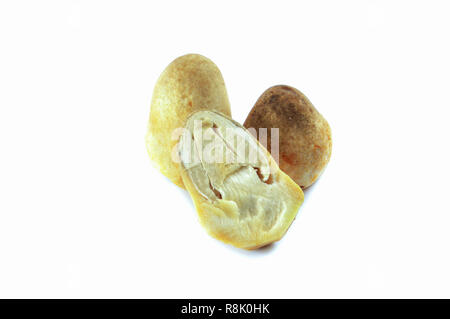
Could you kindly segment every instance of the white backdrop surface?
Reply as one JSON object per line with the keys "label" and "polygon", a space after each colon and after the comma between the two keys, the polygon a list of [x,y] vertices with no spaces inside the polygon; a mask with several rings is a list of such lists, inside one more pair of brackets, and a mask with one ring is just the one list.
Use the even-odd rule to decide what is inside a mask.
{"label": "white backdrop surface", "polygon": [[[445,1],[29,1],[1,1],[0,14],[0,297],[177,297],[182,298],[251,297],[290,298],[315,297],[450,297],[450,245],[449,164],[450,4]],[[330,164],[321,179],[305,193],[306,200],[291,228],[281,241],[265,249],[250,252],[236,249],[210,238],[199,224],[189,195],[171,183],[150,165],[144,142],[152,90],[160,73],[174,58],[187,53],[200,53],[212,59],[222,71],[228,90],[234,119],[242,123],[261,92],[275,84],[289,84],[303,91],[329,122],[333,132],[333,152]]]}

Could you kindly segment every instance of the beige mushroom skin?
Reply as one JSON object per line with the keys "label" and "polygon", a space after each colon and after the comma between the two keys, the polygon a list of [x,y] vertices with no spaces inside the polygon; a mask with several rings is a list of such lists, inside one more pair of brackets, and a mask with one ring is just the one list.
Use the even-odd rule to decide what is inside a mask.
{"label": "beige mushroom skin", "polygon": [[214,63],[206,57],[196,54],[188,54],[175,59],[161,74],[154,88],[146,138],[146,147],[152,163],[166,176],[177,185],[184,188],[179,169],[179,165],[173,158],[177,156],[176,145],[179,137],[176,129],[183,128],[189,115],[196,111],[208,109],[217,111],[231,117],[230,105],[224,81],[220,71]]}
{"label": "beige mushroom skin", "polygon": [[190,116],[186,123],[185,132],[181,137],[178,145],[182,179],[193,200],[201,223],[211,236],[240,248],[255,249],[269,244],[282,238],[293,221],[304,198],[301,188],[285,174],[281,171],[267,150],[241,125],[220,113],[209,111],[199,111]]}
{"label": "beige mushroom skin", "polygon": [[279,128],[279,146],[274,148],[279,150],[279,165],[282,171],[291,177],[301,188],[306,188],[313,184],[323,172],[330,159],[332,147],[331,129],[328,123],[312,104],[305,95],[295,88],[285,85],[279,85],[267,89],[260,97],[255,104],[244,123],[244,127],[253,128],[257,131],[261,128],[267,128],[267,149],[271,151],[271,128]]}

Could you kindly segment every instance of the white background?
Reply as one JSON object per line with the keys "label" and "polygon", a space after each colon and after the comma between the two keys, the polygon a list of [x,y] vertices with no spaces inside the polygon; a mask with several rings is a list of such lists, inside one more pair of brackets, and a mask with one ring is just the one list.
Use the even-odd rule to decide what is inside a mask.
{"label": "white background", "polygon": [[[450,113],[450,7],[447,1],[247,1],[160,1],[2,1],[0,5],[0,297],[332,297],[450,297],[449,117]],[[305,93],[331,124],[334,140],[332,159],[322,178],[305,194],[306,200],[285,238],[268,248],[252,252],[235,249],[209,237],[199,224],[189,195],[171,183],[150,165],[144,142],[152,90],[161,71],[176,57],[193,51],[211,58],[221,69],[228,89],[234,118],[242,123],[261,92],[275,84],[291,84]]]}

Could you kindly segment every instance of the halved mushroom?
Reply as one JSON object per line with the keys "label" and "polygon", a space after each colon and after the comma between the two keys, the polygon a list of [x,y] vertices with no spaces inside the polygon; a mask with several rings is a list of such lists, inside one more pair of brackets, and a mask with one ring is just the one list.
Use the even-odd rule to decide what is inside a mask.
{"label": "halved mushroom", "polygon": [[301,188],[277,167],[276,163],[264,147],[241,125],[220,113],[209,111],[199,111],[189,117],[178,145],[182,179],[194,202],[201,222],[211,236],[240,248],[253,249],[261,247],[281,239],[294,219],[304,198]]}

